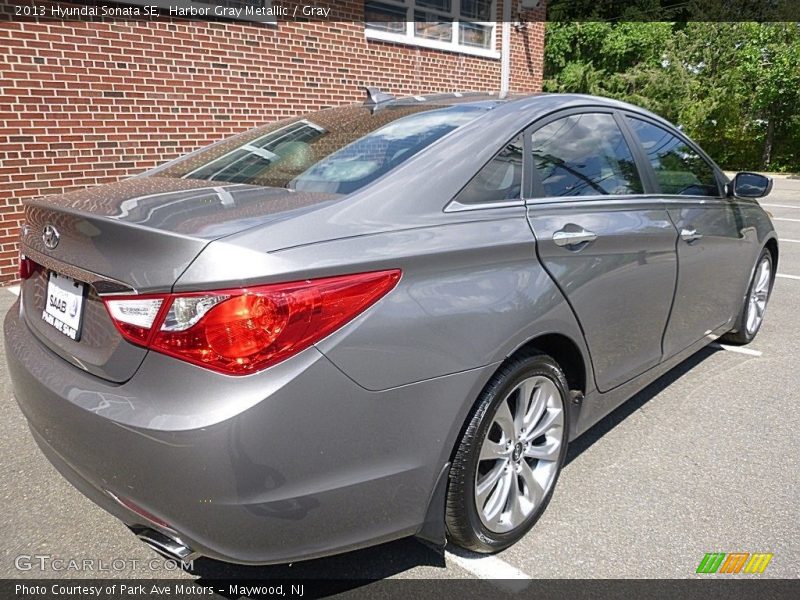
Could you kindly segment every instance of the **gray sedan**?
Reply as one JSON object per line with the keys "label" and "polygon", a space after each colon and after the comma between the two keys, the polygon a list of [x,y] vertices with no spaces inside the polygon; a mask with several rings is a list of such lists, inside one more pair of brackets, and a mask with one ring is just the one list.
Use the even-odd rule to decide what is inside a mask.
{"label": "gray sedan", "polygon": [[327,109],[249,131],[119,183],[27,202],[20,264],[21,298],[5,318],[5,342],[17,399],[38,445],[60,472],[86,495],[127,524],[143,541],[167,556],[185,560],[200,556],[247,564],[279,563],[324,556],[411,535],[441,546],[446,540],[477,552],[497,552],[519,540],[543,513],[555,487],[568,444],[629,397],[714,339],[746,345],[761,326],[778,259],[777,237],[770,220],[755,199],[770,193],[771,180],[755,173],[740,173],[732,181],[686,136],[659,117],[628,104],[588,96],[544,95],[505,98],[463,93],[399,99],[372,90],[364,105]]}

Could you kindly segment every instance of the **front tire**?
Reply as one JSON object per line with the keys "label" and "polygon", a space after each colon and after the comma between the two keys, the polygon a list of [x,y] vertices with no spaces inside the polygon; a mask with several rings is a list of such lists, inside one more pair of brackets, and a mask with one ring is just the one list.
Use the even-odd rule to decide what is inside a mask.
{"label": "front tire", "polygon": [[768,249],[764,248],[761,253],[753,273],[744,304],[737,319],[734,330],[724,335],[720,341],[737,345],[747,345],[754,339],[761,327],[774,280],[772,255]]}
{"label": "front tire", "polygon": [[556,362],[548,356],[537,354],[517,357],[495,374],[479,396],[476,407],[456,451],[450,472],[446,510],[446,525],[450,540],[458,546],[481,553],[494,553],[509,547],[526,534],[542,514],[550,500],[566,454],[569,417],[568,388],[564,374]]}

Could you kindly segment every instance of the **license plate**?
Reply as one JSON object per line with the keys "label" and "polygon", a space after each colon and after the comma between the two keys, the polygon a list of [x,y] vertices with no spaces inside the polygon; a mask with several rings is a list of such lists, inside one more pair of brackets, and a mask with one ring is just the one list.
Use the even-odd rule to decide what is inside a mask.
{"label": "license plate", "polygon": [[51,271],[49,274],[45,302],[45,307],[42,314],[42,319],[50,325],[71,339],[76,341],[80,339],[85,288],[84,284],[65,276]]}

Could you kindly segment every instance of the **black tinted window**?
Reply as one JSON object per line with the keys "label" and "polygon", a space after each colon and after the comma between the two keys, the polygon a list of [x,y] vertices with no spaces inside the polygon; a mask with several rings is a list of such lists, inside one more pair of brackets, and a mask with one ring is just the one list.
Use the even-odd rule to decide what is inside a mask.
{"label": "black tinted window", "polygon": [[719,196],[718,186],[712,167],[686,143],[662,128],[641,120],[630,118],[629,123],[643,146],[653,168],[662,193],[667,194],[713,196]]}
{"label": "black tinted window", "polygon": [[535,167],[544,189],[545,196],[620,195],[643,192],[642,184],[629,147],[612,115],[591,113],[574,115],[560,119],[542,127],[533,134],[532,147]]}
{"label": "black tinted window", "polygon": [[523,143],[521,136],[505,146],[501,152],[478,172],[478,173],[459,194],[455,200],[463,204],[475,204],[497,202],[521,198],[522,162]]}

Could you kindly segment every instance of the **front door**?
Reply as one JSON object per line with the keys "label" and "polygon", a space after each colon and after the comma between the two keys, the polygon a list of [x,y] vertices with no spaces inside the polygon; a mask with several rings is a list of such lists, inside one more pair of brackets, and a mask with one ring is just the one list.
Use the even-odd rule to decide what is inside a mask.
{"label": "front door", "polygon": [[677,245],[679,275],[671,318],[664,337],[664,356],[670,357],[730,322],[738,313],[749,273],[741,266],[747,263],[752,252],[737,204],[724,197],[713,167],[687,142],[656,124],[639,118],[629,117],[628,122],[633,133],[641,143],[654,172],[656,184],[679,234]]}

